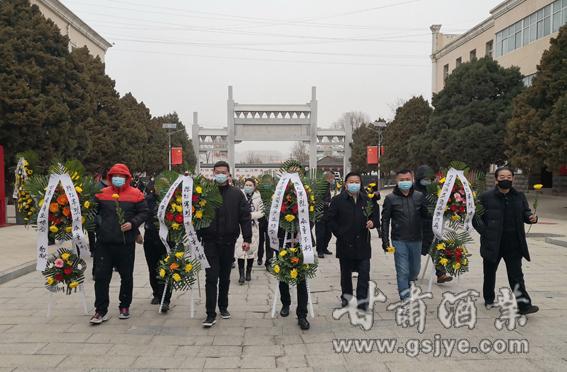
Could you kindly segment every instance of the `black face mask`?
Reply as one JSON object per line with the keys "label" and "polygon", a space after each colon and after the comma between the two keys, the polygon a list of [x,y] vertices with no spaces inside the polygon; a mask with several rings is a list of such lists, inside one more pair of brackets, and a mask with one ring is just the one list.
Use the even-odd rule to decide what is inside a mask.
{"label": "black face mask", "polygon": [[497,182],[499,188],[506,190],[511,188],[512,186],[512,181],[510,180],[501,180]]}

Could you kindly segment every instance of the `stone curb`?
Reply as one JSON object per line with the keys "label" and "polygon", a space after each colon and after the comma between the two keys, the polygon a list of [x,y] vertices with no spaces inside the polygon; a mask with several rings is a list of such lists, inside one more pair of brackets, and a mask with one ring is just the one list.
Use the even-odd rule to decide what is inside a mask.
{"label": "stone curb", "polygon": [[27,274],[34,271],[36,266],[36,261],[34,260],[7,270],[0,273],[0,284],[2,284]]}

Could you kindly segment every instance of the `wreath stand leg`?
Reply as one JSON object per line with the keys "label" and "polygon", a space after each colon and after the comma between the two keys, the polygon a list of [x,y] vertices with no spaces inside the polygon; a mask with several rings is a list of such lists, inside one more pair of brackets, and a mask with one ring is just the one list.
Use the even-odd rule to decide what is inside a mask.
{"label": "wreath stand leg", "polygon": [[163,293],[162,296],[158,313],[162,313],[162,309],[165,297],[167,290],[168,285],[168,281],[165,282]]}
{"label": "wreath stand leg", "polygon": [[195,312],[195,306],[194,289],[192,288],[189,289],[190,293],[189,299],[190,301],[190,318],[194,318]]}
{"label": "wreath stand leg", "polygon": [[315,317],[314,312],[313,304],[312,301],[312,297],[308,280],[306,277],[305,282],[307,290],[308,298],[308,306],[309,315],[313,318]]}
{"label": "wreath stand leg", "polygon": [[275,318],[276,308],[276,304],[278,299],[279,293],[279,281],[277,280],[275,281],[274,292],[272,307],[271,316],[273,318]]}
{"label": "wreath stand leg", "polygon": [[83,283],[82,285],[81,283],[79,286],[79,292],[81,295],[81,302],[83,307],[84,315],[88,315],[89,314],[88,309],[86,298],[86,296]]}
{"label": "wreath stand leg", "polygon": [[425,256],[427,257],[426,263],[423,270],[421,277],[420,281],[421,280],[423,280],[428,268],[429,263],[430,259],[431,256],[429,255]]}
{"label": "wreath stand leg", "polygon": [[[436,272],[435,265],[432,265],[431,272],[428,285],[428,289],[427,292],[430,293],[432,289],[432,287],[433,281],[436,275]],[[424,273],[425,275],[425,270]]]}
{"label": "wreath stand leg", "polygon": [[202,300],[201,293],[200,276],[200,271],[197,276],[197,280],[198,290],[199,299],[200,301]]}

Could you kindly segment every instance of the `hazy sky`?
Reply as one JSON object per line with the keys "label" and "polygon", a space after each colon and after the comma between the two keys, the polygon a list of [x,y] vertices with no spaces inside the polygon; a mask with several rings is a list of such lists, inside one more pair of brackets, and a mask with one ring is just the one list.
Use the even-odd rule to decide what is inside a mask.
{"label": "hazy sky", "polygon": [[[234,100],[239,103],[304,103],[310,100],[311,86],[316,86],[319,104],[318,120],[320,128],[328,126],[345,111],[364,111],[373,119],[380,117],[392,118],[396,105],[414,95],[431,96],[431,39],[430,24],[442,23],[444,32],[460,33],[481,22],[501,0],[231,0],[62,0],[68,7],[114,45],[106,54],[106,71],[113,78],[120,93],[132,92],[137,99],[143,101],[155,116],[176,110],[185,124],[192,124],[192,111],[198,111],[201,125],[219,128],[226,125],[227,85],[234,85]],[[253,149],[274,149],[274,144],[253,143]],[[288,145],[282,144],[279,148],[284,150]]]}

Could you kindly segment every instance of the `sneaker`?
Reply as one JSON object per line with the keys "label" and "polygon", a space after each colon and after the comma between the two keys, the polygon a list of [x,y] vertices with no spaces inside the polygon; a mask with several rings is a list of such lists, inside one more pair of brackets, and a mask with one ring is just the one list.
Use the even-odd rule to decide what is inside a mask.
{"label": "sneaker", "polygon": [[286,317],[289,316],[289,310],[290,310],[289,306],[283,306],[280,312],[280,314],[282,317]]}
{"label": "sneaker", "polygon": [[522,315],[525,315],[535,313],[539,311],[539,307],[534,305],[529,305],[531,306],[522,309],[518,309],[518,313]]}
{"label": "sneaker", "polygon": [[210,316],[208,315],[206,319],[203,322],[203,327],[207,328],[211,328],[216,322],[216,318],[214,316]]}
{"label": "sneaker", "polygon": [[222,319],[230,319],[231,317],[231,316],[230,312],[226,309],[220,309],[220,312],[219,310]]}
{"label": "sneaker", "polygon": [[298,318],[298,323],[299,327],[303,330],[307,330],[310,328],[310,324],[306,318],[304,317],[300,317],[302,318]]}
{"label": "sneaker", "polygon": [[152,306],[153,305],[157,305],[160,304],[161,300],[160,302],[160,298],[156,297],[153,297],[151,301]]}
{"label": "sneaker", "polygon": [[125,307],[121,308],[120,309],[119,319],[126,319],[130,318],[129,308]]}
{"label": "sneaker", "polygon": [[440,284],[452,281],[453,279],[452,277],[446,274],[444,274],[437,277],[437,283]]}
{"label": "sneaker", "polygon": [[108,320],[109,318],[108,314],[104,314],[104,315],[98,312],[97,312],[91,317],[90,322],[92,324],[100,324]]}

